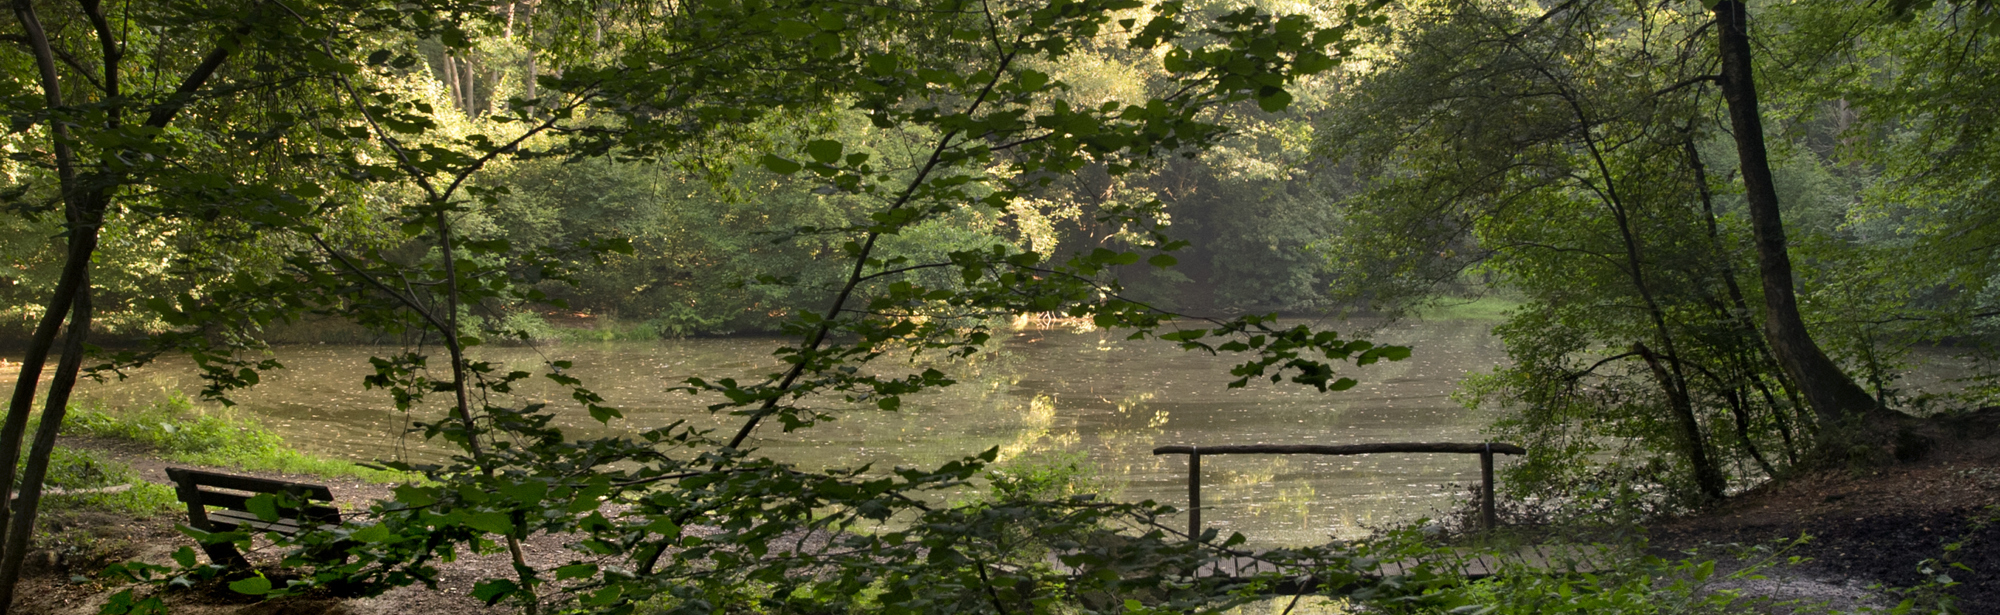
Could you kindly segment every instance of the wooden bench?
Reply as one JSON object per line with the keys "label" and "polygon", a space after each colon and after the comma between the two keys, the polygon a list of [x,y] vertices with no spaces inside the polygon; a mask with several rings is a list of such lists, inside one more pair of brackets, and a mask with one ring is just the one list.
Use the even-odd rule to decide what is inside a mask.
{"label": "wooden bench", "polygon": [[[316,526],[340,524],[339,510],[330,506],[314,505],[309,502],[332,502],[331,490],[325,486],[170,467],[164,470],[175,483],[178,499],[187,504],[191,528],[209,532],[228,532],[247,527],[254,532],[274,532],[288,536],[298,533],[305,524]],[[247,503],[253,497],[262,494],[289,494],[300,506],[278,507],[279,519],[267,522],[248,510]],[[219,542],[200,545],[215,564],[235,567],[247,567],[248,563],[232,542]]]}

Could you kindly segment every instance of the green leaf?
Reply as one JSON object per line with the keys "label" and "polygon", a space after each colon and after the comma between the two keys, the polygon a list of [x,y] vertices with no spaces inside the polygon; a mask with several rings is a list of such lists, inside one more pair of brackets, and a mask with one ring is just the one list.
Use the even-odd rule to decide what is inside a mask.
{"label": "green leaf", "polygon": [[839,160],[844,146],[839,141],[817,139],[808,142],[805,149],[814,160],[823,164],[832,164]]}
{"label": "green leaf", "polygon": [[591,417],[601,423],[607,424],[612,420],[618,418],[622,418],[622,413],[614,408],[593,404],[588,405],[588,411]]}
{"label": "green leaf", "polygon": [[803,39],[819,32],[818,28],[813,25],[800,21],[788,21],[777,22],[773,28],[776,32],[789,38],[796,39]]}
{"label": "green leaf", "polygon": [[1269,94],[1259,97],[1258,106],[1265,112],[1275,113],[1285,110],[1294,99],[1290,93],[1282,89],[1276,89]]}
{"label": "green leaf", "polygon": [[506,579],[487,579],[477,583],[471,594],[474,598],[478,599],[490,606],[516,592],[519,587],[516,582]]}
{"label": "green leaf", "polygon": [[514,525],[507,514],[496,512],[473,513],[466,518],[465,525],[471,528],[494,534],[505,535],[511,535],[514,530]]}
{"label": "green leaf", "polygon": [[668,539],[672,539],[680,536],[682,527],[669,518],[663,517],[655,520],[645,528],[649,531],[659,534],[663,537]]}
{"label": "green leaf", "polygon": [[513,484],[506,484],[499,487],[499,491],[516,502],[533,503],[543,500],[548,494],[548,484],[531,479],[524,482]]}
{"label": "green leaf", "polygon": [[351,535],[352,539],[370,543],[379,543],[386,542],[396,537],[396,534],[384,525],[377,524],[369,526],[355,532]]}
{"label": "green leaf", "polygon": [[766,154],[760,161],[763,166],[773,172],[783,175],[789,175],[797,172],[803,168],[803,165],[791,160],[771,154]]}
{"label": "green leaf", "polygon": [[1321,53],[1306,53],[1299,56],[1292,65],[1292,73],[1299,76],[1317,74],[1333,67],[1337,62],[1331,58]]}
{"label": "green leaf", "polygon": [[399,485],[392,490],[397,501],[412,507],[418,507],[427,506],[438,501],[434,489],[412,485]]}
{"label": "green leaf", "polygon": [[1030,91],[1039,90],[1049,83],[1050,77],[1045,73],[1033,70],[1025,70],[1019,75],[1017,83],[1023,91]]}
{"label": "green leaf", "polygon": [[1148,264],[1160,268],[1168,268],[1177,264],[1177,259],[1169,254],[1157,254],[1147,259]]}
{"label": "green leaf", "polygon": [[275,495],[267,493],[250,497],[245,502],[245,508],[259,519],[268,522],[277,522],[280,518]]}
{"label": "green leaf", "polygon": [[614,585],[613,586],[605,587],[591,594],[583,600],[584,603],[594,606],[602,606],[611,604],[617,601],[622,594],[624,588]]}
{"label": "green leaf", "polygon": [[269,593],[272,586],[270,580],[260,574],[260,575],[239,580],[228,584],[231,590],[241,594],[257,596]]}

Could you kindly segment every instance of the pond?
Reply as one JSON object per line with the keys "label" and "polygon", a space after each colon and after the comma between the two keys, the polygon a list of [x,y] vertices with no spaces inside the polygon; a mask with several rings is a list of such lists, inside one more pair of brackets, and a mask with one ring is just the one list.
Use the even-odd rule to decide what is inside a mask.
{"label": "pond", "polygon": [[[1345,392],[1321,393],[1302,386],[1261,381],[1240,389],[1227,389],[1233,358],[1187,352],[1164,342],[1126,340],[1124,332],[1053,327],[1000,332],[999,350],[945,367],[959,385],[905,398],[899,412],[850,411],[836,421],[788,434],[769,423],[752,439],[763,454],[810,467],[934,465],[995,446],[1009,459],[1046,459],[1054,450],[1087,457],[1109,497],[1185,506],[1186,457],[1151,455],[1154,446],[1272,443],[1336,444],[1409,441],[1478,441],[1492,414],[1463,408],[1449,397],[1466,374],[1490,369],[1505,357],[1486,320],[1408,321],[1380,328],[1370,339],[1414,347],[1411,359],[1343,370],[1361,384]],[[1204,458],[1204,518],[1209,527],[1242,532],[1256,545],[1303,545],[1363,535],[1368,528],[1433,515],[1479,479],[1476,455],[1375,455],[1354,457],[1225,456]],[[557,359],[626,415],[607,428],[590,420],[581,409],[564,410],[562,424],[578,435],[642,430],[682,419],[732,432],[739,418],[711,415],[704,408],[714,400],[666,391],[689,377],[755,377],[778,365],[770,351],[781,342],[767,338],[718,338],[636,343],[567,343],[538,348],[482,347],[477,357],[528,369]],[[398,413],[384,393],[360,388],[371,357],[401,350],[385,346],[286,346],[275,351],[287,369],[269,374],[257,388],[235,396],[240,411],[256,416],[302,449],[333,457],[363,460],[436,455],[418,436],[402,434],[412,422],[439,416],[441,405]],[[195,391],[200,385],[185,361],[169,361],[133,372],[127,381],[82,387],[78,397],[113,405],[145,403],[173,390]],[[522,396],[559,405],[567,396],[553,385],[524,386]]]}

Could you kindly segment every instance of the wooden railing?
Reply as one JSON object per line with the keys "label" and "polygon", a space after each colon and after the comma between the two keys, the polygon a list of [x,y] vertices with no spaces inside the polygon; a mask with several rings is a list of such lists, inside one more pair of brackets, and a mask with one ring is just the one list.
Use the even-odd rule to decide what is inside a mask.
{"label": "wooden railing", "polygon": [[1202,456],[1229,454],[1279,454],[1354,455],[1384,453],[1451,453],[1480,455],[1482,472],[1481,505],[1482,524],[1487,530],[1497,526],[1494,496],[1493,454],[1523,455],[1527,450],[1515,444],[1490,443],[1382,443],[1339,445],[1225,445],[1203,446],[1176,445],[1156,447],[1152,452],[1156,455],[1184,454],[1189,456],[1189,532],[1191,540],[1198,540],[1201,535],[1200,465]]}

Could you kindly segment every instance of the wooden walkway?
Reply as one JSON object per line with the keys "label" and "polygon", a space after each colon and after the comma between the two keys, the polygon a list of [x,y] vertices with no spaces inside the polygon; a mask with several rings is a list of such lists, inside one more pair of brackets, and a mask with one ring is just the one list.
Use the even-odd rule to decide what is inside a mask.
{"label": "wooden walkway", "polygon": [[[1541,573],[1584,574],[1608,569],[1612,554],[1606,546],[1547,544],[1521,547],[1505,552],[1464,548],[1442,550],[1417,558],[1375,563],[1372,570],[1350,570],[1352,579],[1343,584],[1433,574],[1444,577],[1478,580],[1513,571],[1533,570]],[[1202,535],[1201,466],[1203,456],[1257,454],[1355,455],[1389,453],[1434,453],[1479,455],[1481,464],[1480,525],[1489,530],[1498,526],[1495,502],[1494,454],[1525,455],[1526,449],[1508,443],[1483,442],[1479,443],[1376,443],[1337,445],[1173,445],[1154,448],[1154,455],[1186,455],[1188,459],[1189,536]],[[1268,553],[1245,553],[1206,564],[1194,573],[1196,577],[1241,579],[1247,584],[1257,577],[1330,566],[1349,566],[1348,562],[1294,561],[1279,563]],[[1324,580],[1307,575],[1286,577],[1274,587],[1265,588],[1264,593],[1282,595],[1321,593]]]}
{"label": "wooden walkway", "polygon": [[1486,442],[1481,443],[1376,443],[1341,445],[1273,445],[1263,444],[1241,445],[1174,445],[1155,447],[1154,455],[1186,455],[1188,459],[1189,536],[1198,536],[1202,534],[1201,465],[1203,456],[1252,454],[1269,455],[1285,455],[1302,454],[1335,456],[1392,453],[1430,453],[1475,454],[1480,456],[1482,481],[1481,494],[1481,521],[1488,530],[1497,526],[1494,484],[1494,454],[1524,455],[1528,451],[1514,444]]}
{"label": "wooden walkway", "polygon": [[[1610,569],[1614,554],[1607,546],[1546,544],[1528,546],[1497,554],[1489,550],[1458,548],[1443,550],[1417,558],[1376,563],[1371,570],[1361,571],[1342,585],[1380,581],[1395,577],[1436,576],[1474,581],[1514,572],[1531,570],[1542,574],[1588,574]],[[1292,562],[1281,565],[1260,554],[1250,554],[1217,561],[1203,566],[1195,575],[1200,577],[1241,579],[1246,585],[1256,577],[1278,574],[1281,580],[1261,593],[1272,595],[1294,595],[1323,593],[1325,581],[1312,575],[1281,576],[1288,572],[1313,567],[1314,562]],[[1347,562],[1324,562],[1331,566],[1342,566]]]}

